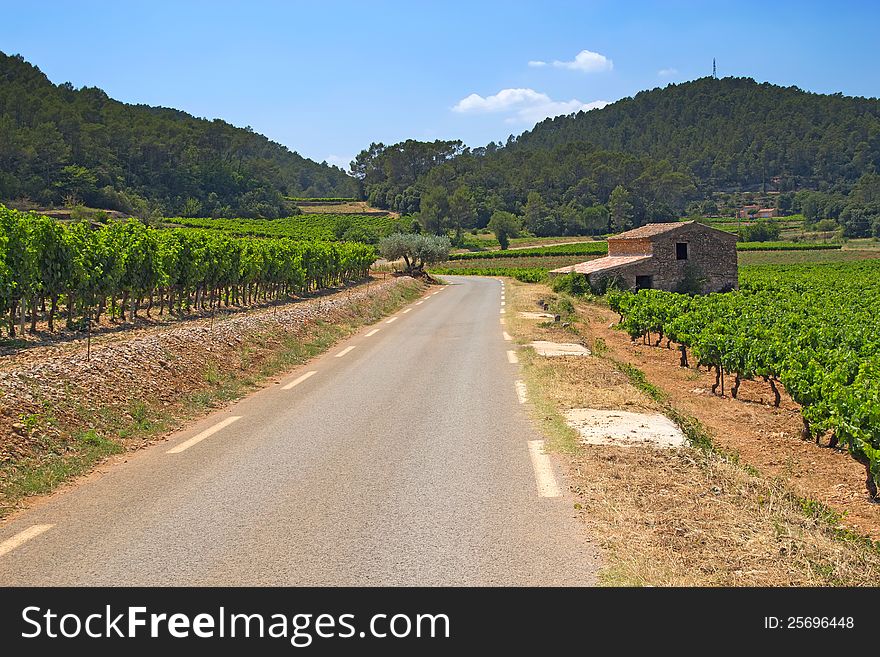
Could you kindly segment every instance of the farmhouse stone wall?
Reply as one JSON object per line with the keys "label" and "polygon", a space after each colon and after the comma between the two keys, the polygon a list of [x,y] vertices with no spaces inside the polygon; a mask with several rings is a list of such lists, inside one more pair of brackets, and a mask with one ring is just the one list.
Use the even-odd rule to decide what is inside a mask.
{"label": "farmhouse stone wall", "polygon": [[[689,275],[703,282],[700,291],[704,293],[729,291],[738,287],[738,269],[736,243],[736,237],[698,224],[690,224],[676,230],[646,238],[614,240],[609,240],[609,255],[628,255],[651,254],[651,259],[598,272],[588,275],[592,285],[602,287],[604,279],[616,279],[621,287],[636,288],[636,276],[652,276],[651,288],[676,292]],[[686,260],[678,260],[676,249],[678,242],[687,244],[688,256]],[[644,251],[646,242],[649,250]]]}

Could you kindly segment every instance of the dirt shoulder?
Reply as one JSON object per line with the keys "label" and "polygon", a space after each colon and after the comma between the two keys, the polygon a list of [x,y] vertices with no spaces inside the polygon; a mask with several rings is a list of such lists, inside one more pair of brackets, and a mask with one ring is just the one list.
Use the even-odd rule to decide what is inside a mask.
{"label": "dirt shoulder", "polygon": [[[676,353],[630,346],[627,336],[609,328],[614,319],[607,310],[578,302],[571,316],[546,286],[507,281],[508,305],[506,328],[520,345],[535,340],[582,343],[594,350],[591,357],[544,358],[523,347],[520,357],[534,415],[568,474],[572,491],[579,497],[575,508],[590,534],[598,538],[608,564],[600,577],[609,585],[762,586],[876,585],[880,578],[880,551],[847,527],[869,533],[866,526],[841,519],[821,502],[837,494],[824,478],[811,479],[812,461],[838,461],[838,455],[818,447],[811,458],[792,459],[785,450],[774,458],[782,464],[798,462],[801,476],[784,479],[742,450],[735,454],[736,443],[727,435],[742,436],[742,441],[766,445],[768,455],[776,443],[764,443],[762,432],[784,431],[777,426],[795,415],[788,401],[778,413],[754,403],[739,402],[745,415],[720,413],[707,396],[689,391],[705,385],[678,370]],[[572,407],[664,413],[685,426],[685,433],[702,445],[672,449],[584,445],[565,423],[561,414]],[[563,315],[563,322],[548,325],[518,317],[517,311],[535,311],[539,298],[556,304],[551,309]],[[635,357],[643,350],[652,357],[665,359],[655,368]],[[672,386],[667,368],[683,378]],[[795,448],[815,449],[792,437]],[[863,492],[862,483],[856,476],[852,491]],[[749,420],[766,412],[774,418]],[[738,402],[718,399],[719,405]]]}
{"label": "dirt shoulder", "polygon": [[83,341],[4,356],[0,378],[0,517],[17,508],[27,496],[47,493],[66,480],[86,472],[108,456],[148,445],[184,425],[187,421],[238,398],[264,383],[268,377],[290,370],[366,325],[374,322],[418,296],[425,287],[411,278],[388,278],[321,297],[294,302],[271,308],[144,329],[125,336],[120,332],[92,342],[90,357]]}

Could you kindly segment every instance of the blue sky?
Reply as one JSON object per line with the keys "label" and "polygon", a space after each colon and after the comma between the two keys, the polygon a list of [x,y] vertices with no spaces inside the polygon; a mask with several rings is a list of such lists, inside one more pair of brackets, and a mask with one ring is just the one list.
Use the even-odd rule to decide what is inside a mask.
{"label": "blue sky", "polygon": [[880,49],[875,32],[880,20],[880,2],[675,2],[515,2],[385,2],[381,0],[305,2],[163,1],[0,2],[0,51],[18,53],[41,68],[53,82],[100,87],[118,100],[179,108],[196,115],[248,126],[310,158],[344,164],[372,141],[391,143],[405,139],[459,138],[474,147],[527,130],[543,116],[601,105],[646,89],[708,75],[715,56],[720,76],[745,76],[820,92],[877,97],[880,86]]}

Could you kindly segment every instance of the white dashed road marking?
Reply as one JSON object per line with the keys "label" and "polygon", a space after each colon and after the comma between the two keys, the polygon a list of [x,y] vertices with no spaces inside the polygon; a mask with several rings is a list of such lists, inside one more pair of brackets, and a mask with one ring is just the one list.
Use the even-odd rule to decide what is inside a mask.
{"label": "white dashed road marking", "polygon": [[11,551],[55,526],[52,524],[39,524],[31,526],[27,529],[22,531],[8,539],[0,543],[0,557]]}
{"label": "white dashed road marking", "polygon": [[527,402],[527,390],[526,385],[522,380],[517,380],[515,383],[516,390],[519,402],[519,403],[523,404]]}
{"label": "white dashed road marking", "polygon": [[505,331],[503,333],[504,340],[508,341],[512,341],[512,339],[513,339],[511,335]]}
{"label": "white dashed road marking", "polygon": [[379,328],[375,328],[366,334],[365,337],[370,337],[380,331],[380,329]]}
{"label": "white dashed road marking", "polygon": [[554,498],[562,495],[554,474],[550,458],[544,451],[544,440],[532,440],[528,442],[529,451],[536,479],[537,487],[539,496]]}
{"label": "white dashed road marking", "polygon": [[335,355],[336,358],[340,358],[344,356],[356,348],[356,345],[352,345],[345,348]]}
{"label": "white dashed road marking", "polygon": [[387,320],[385,323],[388,324],[392,323],[398,319],[398,317],[396,316]]}
{"label": "white dashed road marking", "polygon": [[516,351],[512,350],[508,350],[507,352],[507,356],[508,360],[511,364],[515,364],[519,362],[518,357]]}
{"label": "white dashed road marking", "polygon": [[412,309],[413,308],[408,308],[404,310],[403,309],[402,314],[404,314],[409,313]]}
{"label": "white dashed road marking", "polygon": [[316,371],[308,371],[293,381],[285,385],[280,389],[284,390],[288,390],[293,388],[317,373]]}
{"label": "white dashed road marking", "polygon": [[231,416],[227,418],[171,449],[166,452],[168,454],[174,454],[182,452],[193,446],[240,419],[243,416]]}

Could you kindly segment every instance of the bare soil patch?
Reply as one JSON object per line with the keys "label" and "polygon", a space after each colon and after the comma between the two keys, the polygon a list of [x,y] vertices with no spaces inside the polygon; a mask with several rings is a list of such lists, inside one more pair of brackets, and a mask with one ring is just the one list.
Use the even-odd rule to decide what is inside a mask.
{"label": "bare soil patch", "polygon": [[553,342],[541,340],[530,342],[529,346],[540,356],[549,357],[557,357],[572,356],[577,357],[588,356],[592,353],[584,345],[568,342]]}
{"label": "bare soil patch", "polygon": [[581,442],[593,445],[614,445],[624,447],[642,446],[668,448],[684,446],[686,439],[680,428],[665,415],[637,413],[615,410],[572,409],[563,413],[567,423],[578,432]]}

